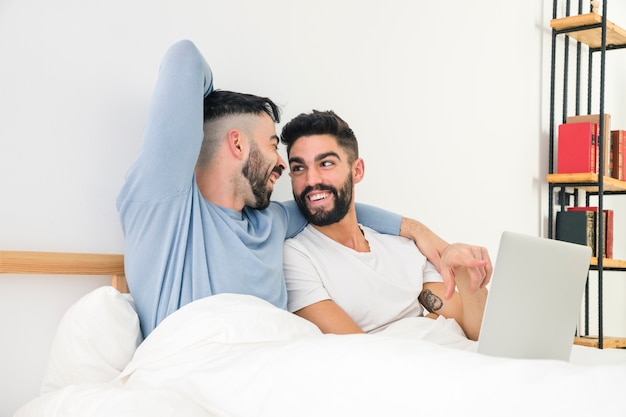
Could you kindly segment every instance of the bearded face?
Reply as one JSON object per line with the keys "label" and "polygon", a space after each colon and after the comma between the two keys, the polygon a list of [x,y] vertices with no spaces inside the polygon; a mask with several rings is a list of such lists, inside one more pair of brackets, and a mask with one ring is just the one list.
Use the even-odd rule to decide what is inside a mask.
{"label": "bearded face", "polygon": [[[316,226],[326,226],[337,222],[344,218],[349,209],[352,199],[352,195],[353,185],[352,176],[349,175],[340,190],[330,185],[322,184],[314,186],[308,186],[298,195],[294,194],[294,198],[296,202],[307,221]],[[314,191],[327,192],[333,195],[334,203],[331,209],[325,209],[322,207],[310,208],[308,203],[309,195]]]}
{"label": "bearded face", "polygon": [[275,172],[280,176],[282,172],[282,167],[274,165],[274,163],[264,158],[257,145],[251,141],[251,146],[250,155],[246,163],[242,169],[242,173],[248,181],[255,200],[254,204],[247,204],[251,207],[258,209],[264,209],[268,207],[273,189],[269,184],[272,173]]}

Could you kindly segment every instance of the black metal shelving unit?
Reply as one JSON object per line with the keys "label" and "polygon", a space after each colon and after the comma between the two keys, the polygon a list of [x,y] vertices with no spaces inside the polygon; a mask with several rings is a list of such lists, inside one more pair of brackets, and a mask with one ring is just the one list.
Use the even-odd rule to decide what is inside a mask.
{"label": "black metal shelving unit", "polygon": [[[592,11],[584,13],[582,0],[577,1],[578,11],[571,15],[572,5],[569,0],[565,0],[565,16],[558,16],[559,0],[553,0],[551,67],[549,149],[549,171],[548,180],[549,188],[548,237],[553,239],[555,232],[555,210],[565,210],[568,205],[578,206],[580,200],[584,197],[586,206],[590,206],[590,197],[597,197],[598,213],[603,213],[603,200],[606,195],[626,194],[626,182],[607,178],[603,175],[555,174],[554,160],[555,152],[555,129],[558,124],[565,123],[569,108],[568,97],[570,90],[574,90],[574,115],[587,114],[599,114],[599,165],[601,174],[605,164],[605,137],[609,126],[605,126],[605,90],[606,56],[607,51],[626,48],[626,32],[607,20],[607,0],[602,0],[601,15]],[[611,270],[626,271],[626,262],[608,260],[599,255],[589,269],[597,271],[598,281],[598,333],[597,347],[601,349],[605,347],[605,338],[603,324],[603,272]],[[562,119],[556,120],[557,49],[563,46],[563,70],[561,75],[562,87]],[[604,218],[600,214],[597,218],[598,235],[596,252],[602,255],[604,247]],[[585,293],[585,317],[584,336],[589,336],[589,278]],[[600,55],[599,81],[594,78],[594,55]],[[598,98],[599,110],[594,112],[592,105],[592,99],[596,94]],[[582,79],[586,76],[587,82],[586,97],[583,97]],[[582,98],[586,98],[586,113],[581,113]],[[587,51],[587,70],[583,69],[582,60]],[[623,342],[617,341],[615,348],[626,346],[626,338]],[[573,89],[569,75],[574,72]],[[558,43],[559,36],[564,38],[562,45]],[[574,64],[569,63],[572,54],[575,60]],[[593,86],[597,86],[598,92],[594,91]],[[610,40],[606,40],[610,30]],[[575,44],[574,52],[570,51]]]}

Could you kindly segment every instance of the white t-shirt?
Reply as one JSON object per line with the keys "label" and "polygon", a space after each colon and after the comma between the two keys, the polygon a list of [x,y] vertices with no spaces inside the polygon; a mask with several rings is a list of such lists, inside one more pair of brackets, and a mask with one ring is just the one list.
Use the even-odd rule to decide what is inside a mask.
{"label": "white t-shirt", "polygon": [[370,247],[370,253],[358,252],[335,241],[308,225],[299,235],[285,241],[284,252],[284,265],[288,296],[288,310],[294,312],[319,301],[331,299],[347,312],[365,332],[375,332],[402,318],[421,316],[425,313],[417,298],[422,290],[424,282],[443,282],[441,275],[419,250],[412,241],[402,237],[380,234],[364,226],[360,226]]}

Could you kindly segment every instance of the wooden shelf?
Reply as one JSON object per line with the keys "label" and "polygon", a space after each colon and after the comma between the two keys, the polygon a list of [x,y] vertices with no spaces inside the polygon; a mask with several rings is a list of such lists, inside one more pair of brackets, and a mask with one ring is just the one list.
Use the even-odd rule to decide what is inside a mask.
{"label": "wooden shelf", "polygon": [[[574,340],[574,344],[579,345],[590,347],[599,348],[599,341],[598,337],[594,336],[577,336]],[[626,338],[608,337],[603,337],[603,348],[626,348]]]}
{"label": "wooden shelf", "polygon": [[[553,29],[558,30],[564,30],[584,26],[598,24],[602,24],[602,16],[596,13],[590,13],[560,18],[551,20],[550,24]],[[600,48],[602,43],[602,30],[600,26],[599,28],[586,29],[567,33],[567,35],[592,48]],[[614,46],[619,46],[626,45],[626,31],[613,23],[607,20],[607,29],[606,36],[607,48]]]}
{"label": "wooden shelf", "polygon": [[[570,184],[574,187],[592,192],[598,192],[598,174],[592,173],[578,173],[576,174],[547,174],[547,181],[550,183],[564,185]],[[604,176],[603,181],[604,191],[611,191],[626,192],[626,182],[617,180],[611,177]],[[603,269],[611,269],[626,270],[626,261],[610,258],[603,258]],[[591,260],[590,265],[598,267],[598,258],[594,256]]]}
{"label": "wooden shelf", "polygon": [[[625,260],[621,260],[609,258],[603,258],[603,268],[609,268],[626,269],[626,262]],[[590,263],[593,267],[598,265],[598,258],[596,257],[592,257]]]}
{"label": "wooden shelf", "polygon": [[[600,51],[626,48],[626,30],[607,19],[608,15],[602,10],[604,16],[594,12],[552,19],[550,23],[553,36],[565,37],[565,43],[557,45],[567,47],[572,40],[587,46],[590,53]],[[602,205],[603,199],[609,195],[626,195],[626,180],[621,181],[605,175],[608,171],[603,170],[599,174],[590,172],[567,174],[549,173],[546,178],[550,189],[550,202],[554,199],[555,187],[559,193],[556,204],[550,208],[550,227],[554,227],[553,211],[558,207],[570,202],[572,195],[580,200],[582,192],[587,193],[583,196],[589,202],[588,198],[595,195],[598,199],[598,205]],[[603,331],[603,312],[601,292],[598,298],[598,334],[575,337],[574,344],[596,348],[600,347],[600,337],[602,342],[602,348],[626,348],[626,337],[609,337]],[[591,258],[589,270],[596,271],[600,280],[604,271],[626,271],[626,261],[622,260],[603,258],[601,254],[599,258]],[[551,86],[550,101],[556,101],[557,67],[555,59],[557,44],[553,37],[552,49],[553,59],[551,67]],[[588,87],[600,84],[594,97],[601,99],[600,109],[604,103],[604,83],[592,81],[593,69],[589,68],[587,75]],[[557,139],[553,128],[550,133],[551,148],[549,156],[551,164],[557,154]],[[562,60],[564,69],[561,80],[567,82],[567,78],[574,70],[568,66],[564,54]],[[581,84],[577,83],[573,89],[576,95],[581,93]],[[551,106],[550,119],[555,120],[556,115],[555,106]],[[567,103],[567,91],[562,91],[563,104]],[[558,5],[565,2],[553,0],[555,14]],[[603,64],[600,69],[601,74],[600,79],[604,77],[605,69]],[[605,122],[605,134],[610,132],[609,125]],[[609,143],[605,135],[603,141],[605,145]],[[571,10],[568,1],[565,9]],[[599,181],[603,187],[601,194]],[[603,31],[606,36],[603,43]],[[598,262],[603,265],[600,269]],[[586,289],[586,295],[590,294]],[[607,158],[605,153],[605,163]]]}
{"label": "wooden shelf", "polygon": [[[584,185],[574,185],[578,188],[588,191],[597,192],[598,190],[598,174],[592,173],[578,173],[574,174],[547,174],[547,180],[549,183],[568,184],[586,184]],[[621,181],[611,177],[603,176],[603,191],[622,191],[626,192],[626,181]]]}

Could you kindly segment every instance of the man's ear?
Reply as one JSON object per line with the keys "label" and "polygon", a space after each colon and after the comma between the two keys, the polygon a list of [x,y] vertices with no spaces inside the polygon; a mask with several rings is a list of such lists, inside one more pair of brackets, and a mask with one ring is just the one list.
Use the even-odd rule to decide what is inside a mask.
{"label": "man's ear", "polygon": [[361,158],[357,158],[353,164],[352,174],[353,176],[353,183],[356,184],[360,182],[364,177],[365,168],[364,165],[364,160]]}
{"label": "man's ear", "polygon": [[227,144],[228,148],[233,155],[238,159],[244,159],[244,150],[245,140],[241,132],[237,129],[232,129],[227,132]]}

